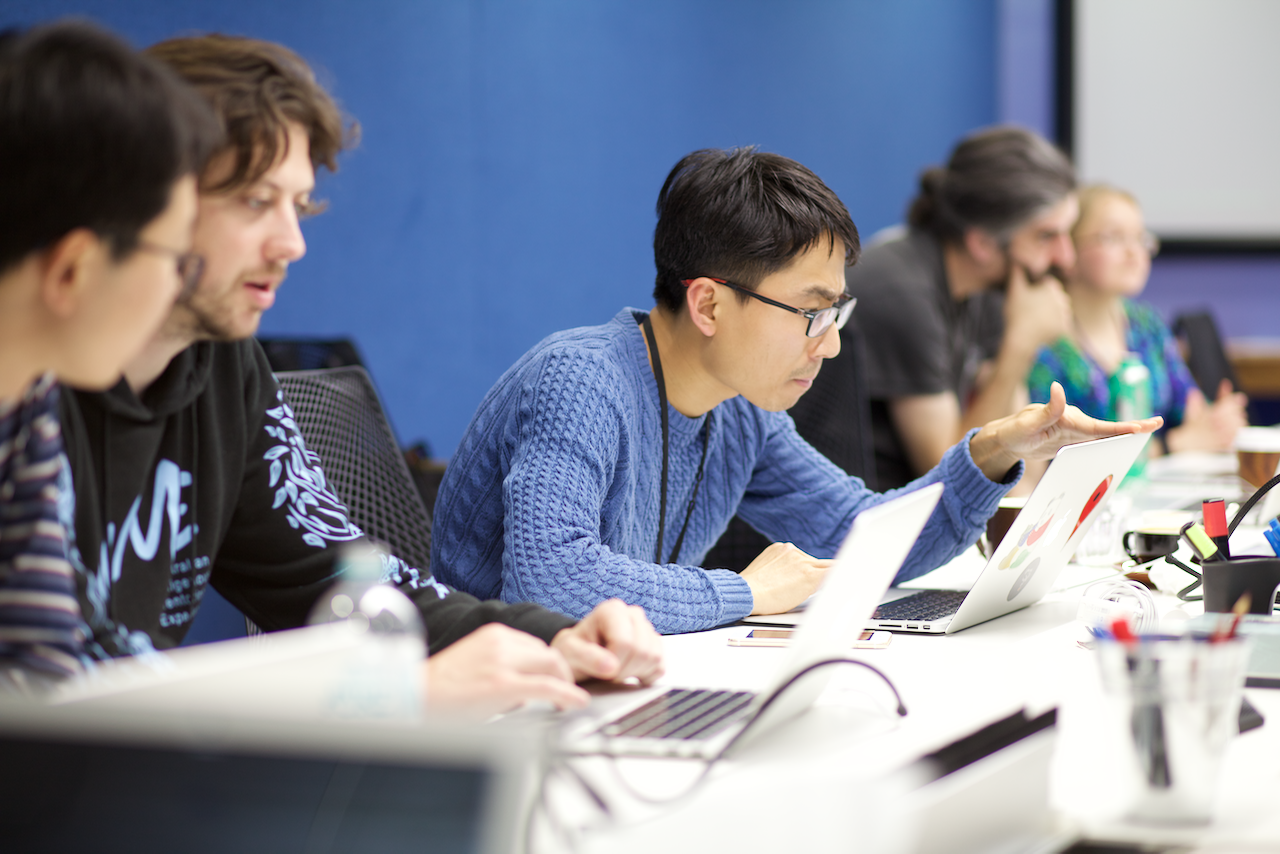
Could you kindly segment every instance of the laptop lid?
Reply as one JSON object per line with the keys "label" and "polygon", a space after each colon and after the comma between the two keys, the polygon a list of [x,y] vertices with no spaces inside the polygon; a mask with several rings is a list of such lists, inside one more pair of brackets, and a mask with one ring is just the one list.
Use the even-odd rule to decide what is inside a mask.
{"label": "laptop lid", "polygon": [[[802,615],[784,663],[758,695],[757,704],[805,668],[824,659],[845,658],[901,566],[940,499],[944,487],[939,482],[859,512],[819,591],[810,599]],[[821,668],[801,678],[771,705],[752,729],[760,733],[808,708],[824,689],[830,677],[830,668]]]}
{"label": "laptop lid", "polygon": [[1109,498],[1114,494],[1130,467],[1150,439],[1150,434],[1130,434],[1071,445],[1061,448],[945,630],[952,633],[1031,605],[1043,597],[1050,589]]}
{"label": "laptop lid", "polygon": [[518,848],[521,791],[526,773],[536,765],[539,740],[528,731],[431,721],[412,726],[316,719],[290,720],[100,705],[92,700],[55,706],[28,701],[0,700],[0,764],[8,781],[0,802],[0,835],[8,850],[171,852],[176,851],[452,851],[505,852]]}

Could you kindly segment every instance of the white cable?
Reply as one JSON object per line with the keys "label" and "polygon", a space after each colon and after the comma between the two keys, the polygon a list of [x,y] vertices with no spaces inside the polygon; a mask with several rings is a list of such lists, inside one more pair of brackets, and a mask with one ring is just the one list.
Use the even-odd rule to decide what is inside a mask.
{"label": "white cable", "polygon": [[1126,579],[1109,579],[1093,584],[1085,590],[1077,614],[1077,619],[1092,627],[1109,628],[1110,623],[1118,617],[1126,617],[1138,633],[1153,632],[1159,623],[1155,600],[1150,590],[1140,583]]}

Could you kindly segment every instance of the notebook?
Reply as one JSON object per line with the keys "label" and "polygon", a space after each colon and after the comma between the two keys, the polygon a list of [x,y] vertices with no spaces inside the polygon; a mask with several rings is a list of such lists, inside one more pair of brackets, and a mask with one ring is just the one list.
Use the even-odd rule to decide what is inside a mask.
{"label": "notebook", "polygon": [[969,591],[891,589],[875,612],[868,627],[893,631],[937,634],[956,632],[1036,603],[1050,590],[1079,544],[1148,441],[1150,433],[1108,438],[1062,447]]}
{"label": "notebook", "polygon": [[[822,659],[847,657],[852,645],[875,606],[897,572],[939,500],[943,485],[935,484],[864,511],[856,517],[818,593],[811,598],[784,662],[760,693],[672,688],[602,721],[597,717],[567,728],[564,747],[568,752],[703,757],[716,756],[743,728],[772,692],[806,667]],[[772,703],[742,743],[806,710],[822,692],[830,676],[830,668],[822,668],[804,676]]]}

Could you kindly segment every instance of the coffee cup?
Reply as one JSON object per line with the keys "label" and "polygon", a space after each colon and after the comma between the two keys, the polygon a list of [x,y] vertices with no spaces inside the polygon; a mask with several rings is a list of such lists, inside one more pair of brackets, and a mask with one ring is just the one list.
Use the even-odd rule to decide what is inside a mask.
{"label": "coffee cup", "polygon": [[1027,496],[1007,496],[1001,499],[996,510],[987,522],[985,535],[979,542],[979,548],[986,557],[990,557],[1008,532],[1016,518],[1026,504]]}
{"label": "coffee cup", "polygon": [[1127,531],[1123,536],[1122,543],[1125,552],[1138,564],[1149,562],[1170,554],[1177,550],[1179,542],[1179,533],[1178,529],[1153,528]]}
{"label": "coffee cup", "polygon": [[1237,455],[1239,476],[1255,489],[1260,488],[1275,475],[1280,463],[1280,428],[1268,427],[1243,427],[1237,433],[1234,445]]}

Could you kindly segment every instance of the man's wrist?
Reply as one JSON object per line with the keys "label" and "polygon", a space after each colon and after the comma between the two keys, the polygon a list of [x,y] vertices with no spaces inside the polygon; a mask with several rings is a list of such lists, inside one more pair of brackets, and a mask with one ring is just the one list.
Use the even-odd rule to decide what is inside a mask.
{"label": "man's wrist", "polygon": [[1024,382],[1044,345],[1038,342],[1025,342],[1016,337],[1006,336],[997,354],[997,368],[1003,367],[1007,371],[1011,373],[1016,380]]}
{"label": "man's wrist", "polygon": [[969,448],[970,456],[975,464],[989,480],[999,483],[1004,482],[1009,472],[1018,462],[1020,458],[1010,450],[1000,437],[998,427],[988,424],[971,437]]}

